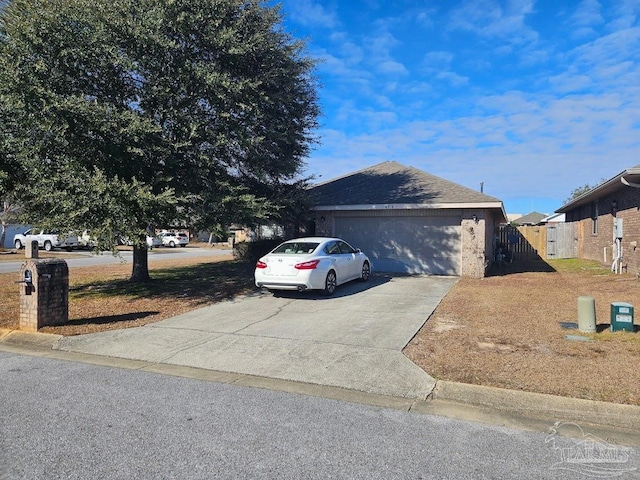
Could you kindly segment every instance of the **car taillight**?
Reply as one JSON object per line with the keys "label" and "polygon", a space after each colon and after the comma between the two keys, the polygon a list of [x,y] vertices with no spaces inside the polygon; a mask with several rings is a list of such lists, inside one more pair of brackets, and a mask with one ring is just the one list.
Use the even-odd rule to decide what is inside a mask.
{"label": "car taillight", "polygon": [[256,264],[256,268],[262,269],[267,268],[267,264],[264,262],[260,260],[258,260]]}
{"label": "car taillight", "polygon": [[302,262],[295,265],[294,264],[294,268],[299,270],[314,269],[316,268],[319,262],[319,260],[311,260],[313,261]]}

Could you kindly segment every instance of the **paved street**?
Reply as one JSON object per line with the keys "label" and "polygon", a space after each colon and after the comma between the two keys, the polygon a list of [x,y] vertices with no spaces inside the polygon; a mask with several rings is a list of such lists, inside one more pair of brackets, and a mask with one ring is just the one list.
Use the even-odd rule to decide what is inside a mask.
{"label": "paved street", "polygon": [[[578,449],[578,440],[457,420],[432,415],[368,406],[309,396],[164,375],[0,352],[0,403],[3,407],[0,424],[0,479],[120,479],[303,478],[406,479],[583,479],[585,464],[572,465],[562,461],[558,448]],[[598,465],[624,470],[619,478],[638,478],[640,449],[619,449],[629,460],[617,465]]]}

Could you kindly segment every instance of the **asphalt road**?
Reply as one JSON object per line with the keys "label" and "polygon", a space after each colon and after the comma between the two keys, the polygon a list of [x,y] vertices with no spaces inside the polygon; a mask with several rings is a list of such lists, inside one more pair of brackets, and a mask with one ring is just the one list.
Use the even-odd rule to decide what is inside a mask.
{"label": "asphalt road", "polygon": [[[79,250],[71,252],[60,252],[61,258],[64,258],[70,268],[77,267],[97,266],[102,265],[122,263],[131,263],[133,255],[132,251],[121,251],[119,256],[115,256],[110,252],[103,252],[99,255],[95,255],[88,251]],[[189,246],[184,248],[157,248],[150,251],[148,256],[149,262],[161,260],[180,258],[216,256],[228,255],[232,253],[232,250],[206,247],[199,247]],[[19,272],[24,261],[23,250],[15,255],[15,261],[7,261],[6,259],[0,263],[0,273],[4,273]]]}
{"label": "asphalt road", "polygon": [[[559,448],[574,449],[580,445],[577,440],[429,415],[288,393],[115,368],[0,352],[0,457],[0,479],[171,479],[251,478],[458,479],[572,479],[594,477],[578,470],[586,465],[563,462]],[[618,449],[629,458],[624,463],[613,465],[622,478],[639,478],[640,449]]]}

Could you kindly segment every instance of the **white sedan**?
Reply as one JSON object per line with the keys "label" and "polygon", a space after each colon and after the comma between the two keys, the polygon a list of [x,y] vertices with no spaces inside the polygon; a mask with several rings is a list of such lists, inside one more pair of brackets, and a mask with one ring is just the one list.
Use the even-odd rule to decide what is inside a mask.
{"label": "white sedan", "polygon": [[168,246],[173,248],[179,245],[181,247],[186,247],[189,243],[188,237],[185,233],[181,232],[177,233],[171,232],[162,232],[157,235],[161,242],[162,246]]}
{"label": "white sedan", "polygon": [[272,290],[295,290],[302,291],[310,289],[321,290],[327,295],[332,295],[337,286],[355,279],[368,280],[371,272],[371,265],[369,259],[364,253],[338,238],[313,237],[295,239],[284,242],[269,253],[258,260],[255,270],[255,283],[257,287]]}

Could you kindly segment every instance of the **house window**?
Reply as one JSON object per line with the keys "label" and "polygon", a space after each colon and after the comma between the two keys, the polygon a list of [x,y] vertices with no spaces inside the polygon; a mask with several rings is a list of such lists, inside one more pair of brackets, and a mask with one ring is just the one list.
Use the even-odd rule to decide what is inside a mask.
{"label": "house window", "polygon": [[592,203],[591,207],[592,227],[592,233],[593,235],[597,235],[598,231],[598,218],[599,214],[598,209],[598,205],[597,201]]}

